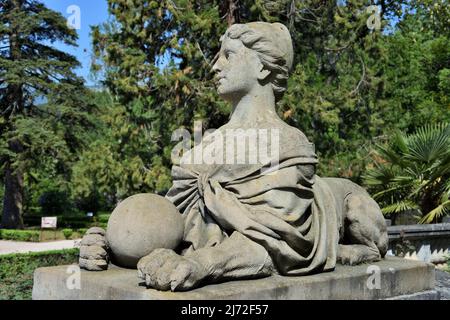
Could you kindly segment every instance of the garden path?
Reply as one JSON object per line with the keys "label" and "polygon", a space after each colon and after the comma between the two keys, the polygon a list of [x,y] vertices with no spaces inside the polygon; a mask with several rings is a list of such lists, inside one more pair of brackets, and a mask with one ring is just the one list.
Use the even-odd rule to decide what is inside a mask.
{"label": "garden path", "polygon": [[35,243],[31,242],[26,242],[8,241],[0,240],[0,255],[15,253],[20,253],[37,252],[57,250],[74,248],[78,246],[81,240],[69,240],[46,242]]}

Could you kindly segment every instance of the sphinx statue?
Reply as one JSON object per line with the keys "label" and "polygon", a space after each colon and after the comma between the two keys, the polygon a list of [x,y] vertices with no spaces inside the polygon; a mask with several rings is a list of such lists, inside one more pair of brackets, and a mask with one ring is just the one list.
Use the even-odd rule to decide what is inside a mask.
{"label": "sphinx statue", "polygon": [[[363,188],[346,179],[320,177],[316,175],[317,158],[314,146],[301,131],[288,125],[277,115],[276,104],[282,97],[287,87],[288,76],[293,63],[293,48],[290,33],[284,25],[277,23],[252,22],[232,25],[221,38],[221,48],[213,67],[215,73],[218,94],[233,106],[229,122],[212,133],[185,155],[172,169],[173,185],[166,196],[176,207],[184,222],[184,235],[179,249],[156,249],[137,262],[138,277],[149,287],[165,291],[185,291],[207,284],[240,279],[250,279],[279,274],[285,276],[302,276],[334,270],[336,263],[353,265],[382,259],[386,253],[388,245],[387,227],[379,206]],[[227,161],[200,163],[189,161],[195,151],[208,152],[214,144],[215,154],[230,153],[225,139],[220,139],[239,129],[251,129],[276,132],[278,137],[265,140],[267,149],[276,151],[276,157],[266,157],[264,161],[232,163]],[[103,231],[97,229],[86,233],[84,245],[105,251],[100,260],[108,260],[108,246]],[[80,266],[89,270],[97,270],[98,266],[89,254],[80,254]]]}

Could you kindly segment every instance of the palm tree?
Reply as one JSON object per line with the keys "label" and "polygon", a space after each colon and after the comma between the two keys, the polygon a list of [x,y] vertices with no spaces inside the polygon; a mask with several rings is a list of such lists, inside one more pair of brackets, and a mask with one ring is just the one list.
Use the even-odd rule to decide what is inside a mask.
{"label": "palm tree", "polygon": [[419,223],[427,223],[436,222],[450,212],[450,124],[443,123],[423,126],[412,134],[407,134],[397,131],[386,146],[377,145],[374,167],[368,170],[364,178],[366,184],[374,195],[375,199],[381,203],[383,214],[388,214],[395,218],[399,214],[412,210],[417,210],[420,214]]}

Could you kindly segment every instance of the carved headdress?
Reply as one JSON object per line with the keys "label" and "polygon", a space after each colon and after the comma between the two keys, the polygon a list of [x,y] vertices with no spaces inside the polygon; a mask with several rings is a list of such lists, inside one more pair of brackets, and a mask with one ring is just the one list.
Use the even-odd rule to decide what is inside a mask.
{"label": "carved headdress", "polygon": [[229,28],[221,39],[222,40],[226,38],[241,40],[246,47],[256,52],[262,63],[272,73],[270,78],[274,91],[276,99],[280,100],[287,88],[287,81],[289,76],[289,72],[292,68],[294,55],[292,41],[289,31],[282,23],[251,22],[246,24],[237,24],[233,25]]}

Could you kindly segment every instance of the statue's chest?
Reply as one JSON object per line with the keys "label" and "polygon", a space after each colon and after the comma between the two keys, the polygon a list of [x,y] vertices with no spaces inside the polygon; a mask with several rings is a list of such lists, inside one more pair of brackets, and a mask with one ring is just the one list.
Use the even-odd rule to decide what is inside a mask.
{"label": "statue's chest", "polygon": [[270,128],[249,128],[245,129],[237,128],[227,128],[225,126],[204,137],[201,142],[185,153],[181,160],[180,165],[195,172],[201,173],[210,172],[214,170],[228,170],[238,169],[247,166],[252,167],[267,163],[269,159],[277,156],[280,151],[280,134],[279,130],[270,130]]}

